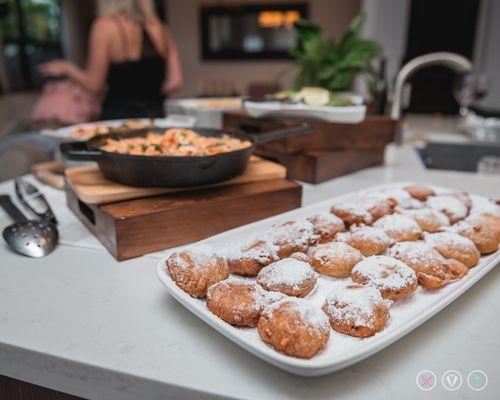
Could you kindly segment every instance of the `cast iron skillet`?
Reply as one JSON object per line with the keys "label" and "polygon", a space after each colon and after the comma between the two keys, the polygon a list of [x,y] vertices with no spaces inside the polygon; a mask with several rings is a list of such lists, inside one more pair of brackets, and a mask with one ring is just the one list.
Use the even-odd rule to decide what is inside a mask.
{"label": "cast iron skillet", "polygon": [[107,179],[127,185],[138,187],[186,187],[204,185],[215,183],[230,179],[243,173],[256,144],[283,138],[301,135],[312,132],[312,128],[307,123],[297,127],[255,135],[214,129],[194,128],[198,134],[205,136],[220,136],[224,134],[243,140],[251,141],[252,145],[244,149],[208,156],[154,156],[130,155],[104,151],[100,147],[104,145],[108,138],[116,139],[140,136],[144,136],[149,132],[163,133],[164,129],[146,129],[123,133],[113,133],[96,136],[85,142],[71,142],[59,144],[63,156],[71,160],[88,161],[96,161],[103,174]]}

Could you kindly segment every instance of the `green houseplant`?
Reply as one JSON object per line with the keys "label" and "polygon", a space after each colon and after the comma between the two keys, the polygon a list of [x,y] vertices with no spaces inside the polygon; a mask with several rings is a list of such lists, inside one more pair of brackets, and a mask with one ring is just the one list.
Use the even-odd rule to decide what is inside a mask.
{"label": "green houseplant", "polygon": [[338,42],[331,38],[322,37],[320,27],[312,22],[301,20],[293,24],[297,35],[297,44],[291,53],[294,59],[294,63],[280,74],[278,80],[293,69],[299,69],[292,88],[297,90],[305,86],[315,86],[334,91],[350,89],[353,77],[360,72],[373,77],[374,73],[371,62],[380,52],[380,46],[375,42],[361,37],[360,33],[364,20],[364,15],[360,14],[352,20],[348,29]]}

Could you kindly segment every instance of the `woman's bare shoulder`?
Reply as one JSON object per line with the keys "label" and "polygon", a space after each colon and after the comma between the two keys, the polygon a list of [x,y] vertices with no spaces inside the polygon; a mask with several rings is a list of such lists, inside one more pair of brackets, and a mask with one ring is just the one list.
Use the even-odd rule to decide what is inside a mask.
{"label": "woman's bare shoulder", "polygon": [[116,22],[110,17],[98,17],[93,21],[92,25],[91,30],[95,32],[99,32],[101,34],[107,34],[113,32],[116,28],[115,29]]}

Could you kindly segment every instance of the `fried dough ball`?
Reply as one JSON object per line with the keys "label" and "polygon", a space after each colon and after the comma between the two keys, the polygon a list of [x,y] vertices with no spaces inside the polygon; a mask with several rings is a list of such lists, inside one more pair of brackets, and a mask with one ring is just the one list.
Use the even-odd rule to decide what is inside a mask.
{"label": "fried dough ball", "polygon": [[349,276],[355,264],[362,260],[363,257],[360,251],[351,246],[346,243],[340,242],[333,242],[319,245],[313,252],[311,257],[312,265],[316,271],[322,274],[339,278],[344,278]]}
{"label": "fried dough ball", "polygon": [[384,191],[380,193],[380,195],[393,200],[396,201],[396,205],[401,208],[410,209],[423,208],[424,203],[417,199],[413,197],[405,190],[401,188],[395,188],[389,189]]}
{"label": "fried dough ball", "polygon": [[254,327],[256,326],[263,307],[266,303],[265,294],[264,290],[259,286],[252,282],[223,280],[209,287],[207,294],[206,307],[214,314],[229,324],[242,327]]}
{"label": "fried dough ball", "polygon": [[353,225],[349,232],[344,232],[340,233],[336,236],[336,240],[344,242],[357,249],[365,256],[370,256],[380,254],[388,248],[395,242],[386,234],[384,230],[375,227],[360,225],[362,226]]}
{"label": "fried dough ball", "polygon": [[206,296],[208,288],[212,285],[222,280],[226,279],[229,275],[229,268],[225,259],[215,254],[212,248],[206,245],[199,245],[183,251],[173,253],[166,261],[166,266],[173,281],[184,291],[193,297],[202,297]]}
{"label": "fried dough ball", "polygon": [[311,264],[311,259],[309,255],[305,253],[299,252],[297,252],[290,255],[289,258],[295,259],[306,263]]}
{"label": "fried dough ball", "polygon": [[422,230],[429,232],[436,232],[445,227],[450,225],[450,222],[447,216],[443,213],[439,211],[427,207],[419,209],[406,209],[398,210],[404,215],[414,219],[418,224]]}
{"label": "fried dough ball", "polygon": [[483,213],[479,214],[475,212],[467,217],[466,221],[474,225],[478,225],[480,226],[487,227],[494,230],[496,234],[498,242],[500,239],[500,215],[496,215],[489,213]]}
{"label": "fried dough ball", "polygon": [[396,300],[408,297],[418,288],[418,282],[416,274],[413,269],[397,259],[392,257],[379,255],[366,258],[360,262],[353,268],[351,276],[354,282],[360,284],[374,287],[380,291],[383,298],[391,300]]}
{"label": "fried dough ball", "polygon": [[273,225],[265,234],[265,241],[277,247],[277,254],[279,258],[286,258],[296,252],[307,252],[308,247],[317,243],[319,237],[315,234],[313,225],[308,221],[287,221],[283,223]]}
{"label": "fried dough ball", "polygon": [[414,270],[416,273],[419,283],[428,289],[437,289],[442,287],[451,281],[460,279],[468,273],[468,268],[461,262],[444,258],[437,250],[422,241],[416,242],[401,242],[396,244],[387,251],[387,255],[395,258],[403,262]]}
{"label": "fried dough ball", "polygon": [[362,203],[358,199],[358,201],[338,203],[332,206],[330,212],[338,217],[344,221],[346,225],[361,224],[365,224],[370,225],[373,221],[373,216]]}
{"label": "fried dough ball", "polygon": [[394,214],[385,216],[374,223],[373,226],[380,229],[384,230],[388,236],[392,238],[395,242],[410,241],[414,241],[420,238],[422,234],[422,230],[416,221],[403,215],[397,214]]}
{"label": "fried dough ball", "polygon": [[327,297],[322,308],[324,312],[328,317],[332,328],[338,332],[352,336],[363,338],[371,336],[382,329],[386,324],[390,315],[389,311],[390,301],[383,299],[379,291],[373,287],[354,284],[347,284],[343,282],[336,282],[334,287]]}
{"label": "fried dough ball", "polygon": [[403,188],[412,196],[412,197],[418,200],[422,201],[426,201],[429,196],[434,196],[436,193],[430,188],[424,185],[414,184],[416,185],[409,185]]}
{"label": "fried dough ball", "polygon": [[294,299],[287,299],[276,303],[271,306],[266,308],[262,313],[257,326],[258,332],[262,340],[279,352],[289,356],[308,359],[314,356],[325,347],[328,341],[330,333],[330,328],[326,316],[322,313],[320,309],[315,307],[306,301]]}
{"label": "fried dough ball", "polygon": [[451,227],[449,231],[454,232],[471,240],[482,255],[486,255],[494,252],[498,250],[499,240],[494,229],[489,226],[476,223],[471,223],[464,221],[460,221],[460,222]]}
{"label": "fried dough ball", "polygon": [[277,253],[278,247],[270,245],[265,241],[261,240],[257,240],[248,246],[243,248],[242,250],[228,256],[227,261],[231,272],[243,276],[256,276],[262,268],[279,259]]}
{"label": "fried dough ball", "polygon": [[308,263],[290,258],[286,258],[269,265],[261,270],[257,276],[257,283],[266,290],[271,291],[275,291],[283,293],[289,296],[300,297],[306,297],[314,288],[317,281],[317,275]]}
{"label": "fried dough ball", "polygon": [[312,223],[314,229],[314,233],[319,236],[319,243],[325,243],[333,240],[336,234],[340,232],[345,230],[345,225],[342,219],[330,213],[331,214],[320,214],[314,215],[308,218],[308,221]]}
{"label": "fried dough ball", "polygon": [[475,267],[479,261],[480,257],[480,253],[472,241],[466,237],[450,232],[437,232],[439,233],[425,234],[424,239],[426,243],[433,247],[444,257],[450,259],[454,259],[463,263],[469,268]]}
{"label": "fried dough ball", "polygon": [[377,194],[373,194],[365,197],[362,201],[365,205],[368,211],[372,216],[374,221],[379,219],[388,214],[392,214],[397,203],[397,201],[391,198],[384,197]]}
{"label": "fried dough ball", "polygon": [[449,219],[451,224],[453,224],[463,219],[467,216],[468,212],[468,208],[464,201],[451,194],[441,194],[434,196],[429,196],[426,202],[427,206],[437,211],[444,213]]}

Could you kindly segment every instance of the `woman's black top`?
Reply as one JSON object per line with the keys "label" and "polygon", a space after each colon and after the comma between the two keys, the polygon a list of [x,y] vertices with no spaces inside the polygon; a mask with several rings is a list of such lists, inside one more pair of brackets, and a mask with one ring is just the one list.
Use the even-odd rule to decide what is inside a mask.
{"label": "woman's black top", "polygon": [[[108,74],[107,81],[108,90],[103,105],[101,119],[106,120],[111,119],[134,118],[159,118],[164,117],[164,110],[163,105],[165,98],[161,90],[165,77],[166,66],[165,61],[158,52],[146,31],[142,27],[142,51],[139,59],[120,62],[111,64]],[[125,54],[129,54],[129,45],[125,30],[119,19],[114,19],[118,29]]]}

